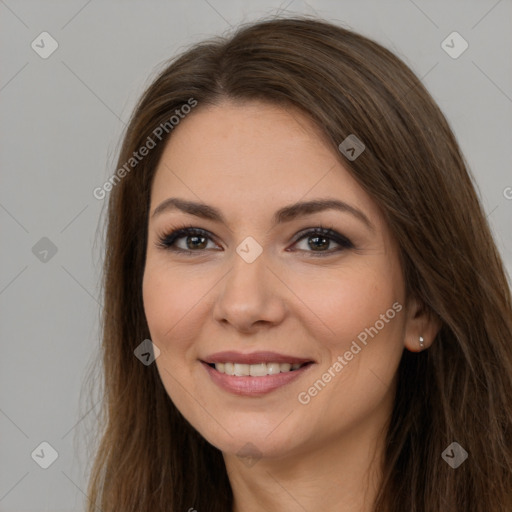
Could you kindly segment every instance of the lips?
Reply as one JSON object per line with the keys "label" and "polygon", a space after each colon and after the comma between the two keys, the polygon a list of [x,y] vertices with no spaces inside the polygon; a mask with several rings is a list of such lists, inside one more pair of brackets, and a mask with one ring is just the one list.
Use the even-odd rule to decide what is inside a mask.
{"label": "lips", "polygon": [[[255,352],[248,354],[230,351],[213,354],[200,361],[214,383],[222,389],[237,395],[248,396],[260,396],[275,390],[297,379],[306,372],[308,372],[315,362],[310,359],[271,352]],[[257,373],[253,373],[253,369],[257,369]]]}

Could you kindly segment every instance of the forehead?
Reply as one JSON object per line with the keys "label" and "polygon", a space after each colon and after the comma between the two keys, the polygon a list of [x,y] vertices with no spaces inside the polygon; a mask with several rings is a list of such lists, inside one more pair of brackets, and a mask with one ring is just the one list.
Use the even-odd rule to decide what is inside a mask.
{"label": "forehead", "polygon": [[261,209],[271,208],[273,212],[282,205],[318,197],[336,197],[366,210],[367,214],[379,217],[377,207],[344,166],[342,158],[332,146],[318,126],[305,114],[295,108],[278,106],[262,102],[238,102],[227,101],[215,106],[199,106],[175,128],[166,145],[154,179],[151,199],[152,207],[172,195],[215,204],[223,209],[233,205],[233,212],[250,215]]}

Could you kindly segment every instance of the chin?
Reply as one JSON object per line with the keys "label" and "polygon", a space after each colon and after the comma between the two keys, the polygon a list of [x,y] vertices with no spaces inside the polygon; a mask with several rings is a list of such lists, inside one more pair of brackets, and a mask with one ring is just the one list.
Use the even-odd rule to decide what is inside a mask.
{"label": "chin", "polygon": [[191,422],[195,429],[211,444],[220,450],[223,454],[241,457],[272,458],[280,458],[295,453],[307,442],[304,438],[305,434],[295,422],[287,420],[283,423],[284,414],[277,422],[274,417],[270,418],[262,418],[262,413],[248,413],[230,422],[223,422],[222,426],[214,425],[212,419],[207,423],[200,422],[196,423]]}

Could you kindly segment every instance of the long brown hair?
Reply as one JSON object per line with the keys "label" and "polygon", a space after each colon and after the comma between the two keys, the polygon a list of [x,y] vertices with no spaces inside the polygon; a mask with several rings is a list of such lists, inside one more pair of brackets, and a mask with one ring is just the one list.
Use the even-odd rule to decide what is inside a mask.
{"label": "long brown hair", "polygon": [[[243,101],[260,100],[301,109],[321,128],[342,162],[382,210],[400,248],[408,297],[416,297],[443,325],[431,347],[418,355],[405,350],[398,371],[398,385],[386,446],[385,473],[375,505],[375,511],[404,512],[510,512],[512,508],[512,310],[509,284],[460,148],[443,114],[415,74],[396,56],[372,40],[326,21],[305,17],[267,19],[241,27],[232,35],[199,43],[167,64],[140,99],[125,133],[117,168],[125,167],[109,189],[104,276],[104,308],[102,320],[103,401],[100,440],[89,483],[90,511],[156,512],[190,510],[221,512],[232,510],[232,493],[221,452],[204,440],[182,416],[167,395],[154,364],[146,367],[134,355],[134,349],[150,336],[143,309],[142,292],[151,183],[166,141],[172,134],[171,128],[145,157],[128,169],[125,164],[170,117],[193,97],[199,109],[227,98]],[[352,133],[365,143],[366,150],[351,162],[337,150],[340,143]],[[440,455],[454,441],[468,452],[469,458],[455,470]]]}

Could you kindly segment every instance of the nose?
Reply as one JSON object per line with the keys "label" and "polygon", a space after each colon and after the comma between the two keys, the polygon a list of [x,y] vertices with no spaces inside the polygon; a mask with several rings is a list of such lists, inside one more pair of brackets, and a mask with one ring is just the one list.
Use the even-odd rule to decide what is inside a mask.
{"label": "nose", "polygon": [[219,291],[215,301],[214,310],[214,319],[221,323],[230,325],[240,332],[250,333],[263,327],[275,326],[282,322],[286,314],[286,300],[283,294],[286,287],[278,277],[278,273],[270,268],[264,252],[250,264],[236,253],[231,268],[219,284]]}

